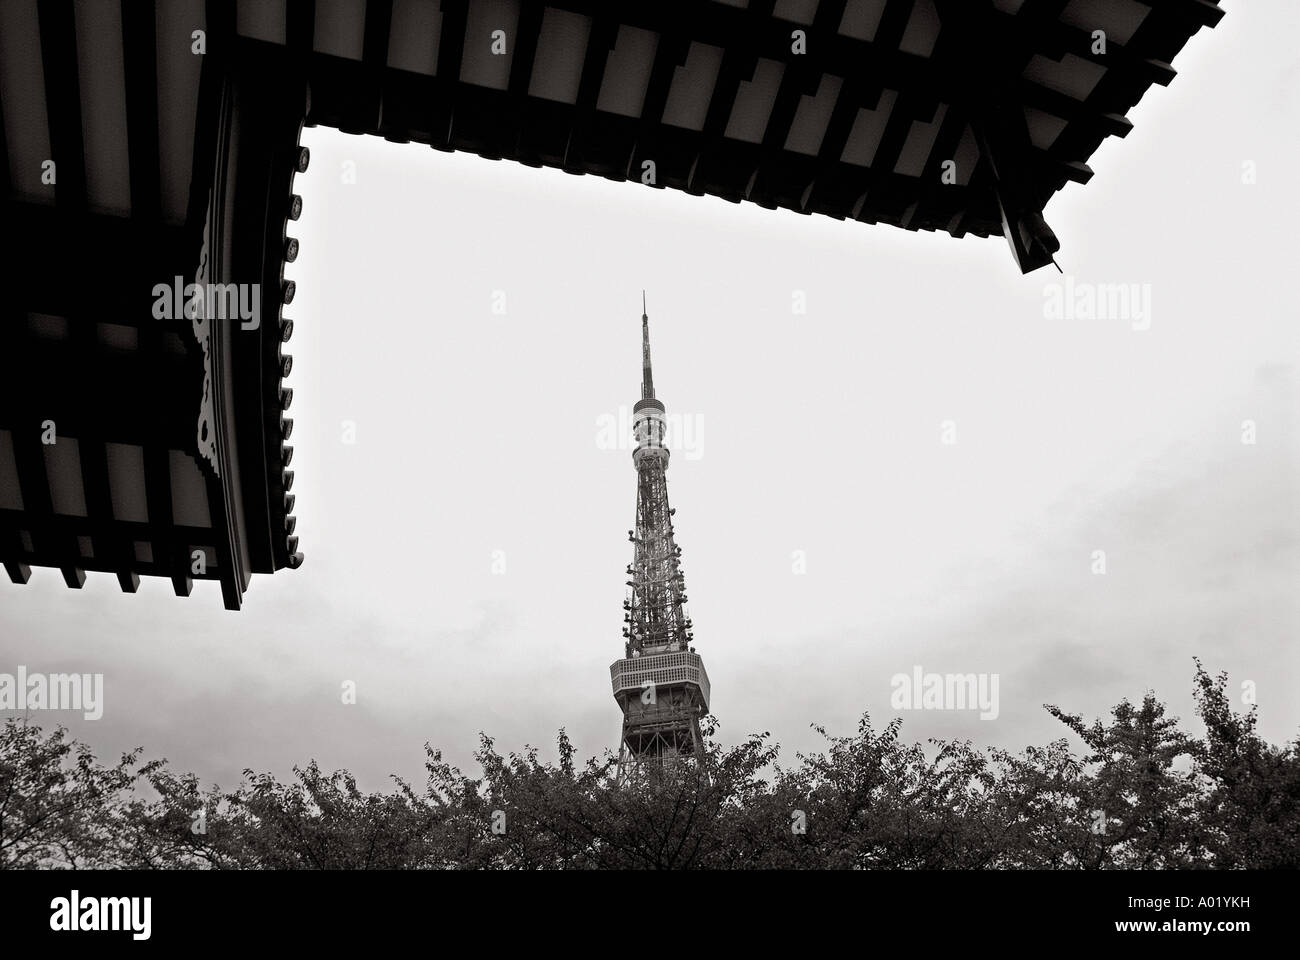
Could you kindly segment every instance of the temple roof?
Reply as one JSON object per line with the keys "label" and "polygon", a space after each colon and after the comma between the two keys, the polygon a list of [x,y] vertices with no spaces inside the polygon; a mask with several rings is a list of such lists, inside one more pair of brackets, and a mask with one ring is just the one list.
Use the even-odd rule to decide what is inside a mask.
{"label": "temple roof", "polygon": [[[291,178],[305,160],[297,139],[305,123],[762,206],[916,230],[1005,237],[1022,272],[1048,264],[1059,243],[1041,215],[1055,191],[1092,177],[1087,162],[1104,138],[1129,133],[1128,113],[1152,85],[1171,83],[1174,57],[1201,27],[1216,25],[1223,12],[1213,0],[525,0],[170,0],[154,3],[5,0],[0,9],[0,205],[8,236],[21,238],[5,290],[0,393],[0,555],[14,580],[25,580],[30,563],[56,566],[77,586],[88,568],[112,571],[132,591],[141,573],[171,576],[179,592],[188,592],[187,557],[210,548],[227,606],[238,606],[251,574],[300,564],[293,520],[287,420],[291,284],[283,274],[297,247],[286,231],[297,210]],[[216,277],[260,284],[265,324],[253,335],[207,342],[180,318],[158,321],[151,311],[153,286],[198,272],[210,225]],[[40,442],[46,419],[77,446]]]}

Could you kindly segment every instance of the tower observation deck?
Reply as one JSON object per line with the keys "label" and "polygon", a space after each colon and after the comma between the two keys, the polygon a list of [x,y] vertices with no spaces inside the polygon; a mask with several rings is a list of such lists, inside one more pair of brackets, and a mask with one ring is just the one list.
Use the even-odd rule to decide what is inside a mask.
{"label": "tower observation deck", "polygon": [[670,457],[666,442],[665,405],[655,396],[650,355],[648,320],[643,301],[642,330],[643,375],[641,397],[633,407],[634,452],[633,461],[637,474],[636,528],[628,534],[634,546],[632,563],[627,567],[629,595],[625,602],[624,657],[610,665],[613,693],[624,715],[620,745],[619,775],[622,779],[635,767],[661,768],[668,762],[704,756],[699,720],[709,710],[710,684],[701,658],[693,649],[692,623],[686,611],[686,590],[667,492],[666,473]]}

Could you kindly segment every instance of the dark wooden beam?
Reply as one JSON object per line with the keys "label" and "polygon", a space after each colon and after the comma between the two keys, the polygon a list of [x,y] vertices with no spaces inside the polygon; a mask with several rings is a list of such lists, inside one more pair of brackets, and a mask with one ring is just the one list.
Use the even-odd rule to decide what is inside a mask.
{"label": "dark wooden beam", "polygon": [[442,21],[439,39],[437,73],[444,96],[431,101],[431,144],[437,149],[450,150],[452,130],[455,120],[455,94],[461,88],[460,80],[468,15],[468,0],[441,0]]}
{"label": "dark wooden beam", "polygon": [[842,156],[860,109],[876,105],[866,103],[867,83],[860,77],[850,76],[845,78],[836,102],[814,165],[814,178],[805,201],[805,206],[816,209],[820,199],[826,192],[826,185],[832,173],[840,168]]}
{"label": "dark wooden beam", "polygon": [[[1154,7],[1121,50],[1130,69],[1108,69],[1081,107],[1082,117],[1073,119],[1053,144],[1052,156],[1066,160],[1087,157],[1098,146],[1102,135],[1109,133],[1124,135],[1122,131],[1131,124],[1124,115],[1145,93],[1152,82],[1169,82],[1174,72],[1166,63],[1178,50],[1168,38],[1178,36],[1174,21],[1187,28],[1186,18],[1194,6],[1172,2]],[[1131,68],[1134,62],[1149,63],[1152,71]],[[1108,43],[1108,55],[1096,58],[1100,62],[1109,62],[1114,47]],[[1192,30],[1205,24],[1193,15]],[[1213,7],[1221,18],[1223,11]]]}
{"label": "dark wooden beam", "polygon": [[[132,226],[138,228],[161,219],[155,25],[156,13],[153,2],[124,2],[120,3]],[[84,495],[89,518],[106,523],[114,518],[105,432],[81,431],[78,414],[104,415],[100,400],[109,395],[93,386],[90,378],[111,362],[97,350],[96,330],[90,314],[78,312],[78,323],[72,326],[71,337],[79,359],[99,355],[95,371],[79,371],[64,381],[69,387],[60,393],[83,398],[82,409],[59,413],[78,437]],[[134,545],[106,531],[91,536],[95,560],[110,563],[124,592],[135,593],[139,585]],[[59,381],[35,376],[34,388],[48,390]],[[144,289],[139,290],[141,319],[152,314],[144,312]],[[58,407],[58,402],[47,397],[45,402]],[[67,349],[58,351],[66,362]],[[93,397],[93,404],[83,402]]]}
{"label": "dark wooden beam", "polygon": [[[968,124],[968,118],[958,105],[948,105],[921,175],[916,199],[905,212],[900,226],[910,230],[918,229],[928,224],[949,219],[955,213],[956,203],[943,204],[940,199],[955,194],[956,184],[944,183],[945,161],[956,161],[955,154]],[[941,216],[935,208],[941,205],[947,210],[954,208]]]}
{"label": "dark wooden beam", "polygon": [[[918,105],[932,102],[932,92],[917,86],[900,84],[894,88],[899,91],[874,156],[866,174],[867,189],[864,210],[871,210],[880,205],[883,212],[889,210],[886,202],[899,194],[886,186],[893,173],[900,153],[914,119],[918,118]],[[877,29],[873,45],[883,50],[896,50],[901,42],[915,5],[915,0],[888,0]],[[868,82],[869,96],[876,103],[884,89],[887,77],[875,74]],[[858,218],[872,223],[874,217],[864,215],[860,211]]]}
{"label": "dark wooden beam", "polygon": [[[86,174],[81,109],[74,4],[71,0],[52,0],[38,6],[41,48],[52,159],[55,164],[55,203],[61,211],[84,212],[86,201]],[[40,433],[40,419],[14,433],[14,443],[24,501],[35,518],[50,517],[53,513]],[[54,550],[63,557],[60,568],[68,587],[79,588],[84,584],[85,574],[79,561],[80,549],[77,539],[43,532],[41,546]]]}
{"label": "dark wooden beam", "polygon": [[[36,534],[41,532],[75,540],[79,537],[120,542],[129,545],[137,541],[152,542],[156,534],[151,523],[101,518],[57,515],[46,518],[33,532],[33,519],[27,511],[0,509],[0,537],[17,534],[18,529],[32,532],[34,549],[26,559],[12,562],[19,567],[30,565],[53,567],[66,566],[66,557],[60,552],[42,548]],[[169,553],[188,557],[190,546],[212,549],[218,533],[214,528],[177,525],[168,525],[164,534],[169,546]],[[132,565],[138,573],[179,579],[167,564],[160,560],[155,548],[152,561],[135,560]],[[118,561],[97,556],[81,563],[82,569],[117,574],[124,572]],[[197,579],[215,580],[220,574],[211,568]],[[190,578],[185,576],[180,578],[188,583]],[[189,595],[188,590],[178,595]]]}
{"label": "dark wooden beam", "polygon": [[524,2],[520,6],[518,23],[513,40],[513,51],[510,74],[506,91],[513,100],[519,101],[527,94],[533,70],[544,10],[544,6],[537,2]]}
{"label": "dark wooden beam", "polygon": [[372,0],[366,3],[362,39],[362,58],[360,62],[347,58],[306,51],[301,54],[302,70],[312,71],[314,62],[322,58],[337,60],[344,64],[359,65],[365,69],[349,71],[347,82],[338,82],[345,74],[333,72],[320,76],[321,95],[336,102],[335,123],[343,133],[360,134],[379,131],[383,120],[384,90],[389,73],[386,69],[392,17],[392,0]]}
{"label": "dark wooden beam", "polygon": [[[742,22],[738,22],[732,41],[723,47],[724,53],[699,138],[699,145],[688,174],[685,190],[697,195],[705,194],[711,166],[716,155],[735,105],[741,82],[754,80],[759,52],[755,40],[763,23],[770,21],[775,0],[751,0]],[[789,48],[787,43],[785,52],[787,56],[772,58],[785,65],[788,71]]]}
{"label": "dark wooden beam", "polygon": [[510,106],[506,115],[509,128],[501,138],[494,138],[494,153],[499,152],[503,155],[512,155],[515,159],[533,166],[540,166],[541,162],[523,149],[523,135],[525,130],[526,100],[535,64],[537,48],[545,7],[539,2],[529,2],[520,4],[519,18],[515,33],[510,75],[507,84],[507,94]]}
{"label": "dark wooden beam", "polygon": [[618,21],[608,15],[599,15],[593,20],[587,43],[577,97],[563,160],[563,168],[569,172],[581,172],[586,157],[588,141],[596,107],[609,59],[617,38]]}
{"label": "dark wooden beam", "polygon": [[[205,58],[205,66],[209,57],[224,58],[230,54],[237,31],[237,3],[233,3],[228,0],[205,0],[205,20],[207,35],[207,54]],[[314,4],[314,0],[306,1]]]}
{"label": "dark wooden beam", "polygon": [[6,560],[3,564],[7,574],[13,583],[20,585],[25,585],[30,581],[31,573],[31,568],[26,562],[18,561]]}
{"label": "dark wooden beam", "polygon": [[[956,152],[970,122],[965,103],[958,102],[946,104],[943,118],[919,178],[915,200],[904,212],[899,226],[911,230],[951,220],[959,206],[954,200],[962,194],[957,183],[944,183],[945,161],[956,161]],[[957,24],[941,24],[932,54],[935,58],[960,60],[966,53],[960,46],[970,41]],[[966,171],[967,177],[974,175],[972,170]]]}
{"label": "dark wooden beam", "polygon": [[74,209],[84,208],[86,198],[85,166],[74,8],[73,0],[49,0],[38,5],[42,59],[51,152],[55,167],[55,199],[59,206]]}
{"label": "dark wooden beam", "polygon": [[[94,338],[93,324],[70,325],[67,340],[51,340],[28,335],[23,327],[0,336],[0,426],[17,429],[31,418],[55,420],[62,433],[105,441],[141,444],[159,444],[181,449],[193,445],[202,381],[189,357],[149,350],[128,352],[101,346]],[[147,343],[149,331],[140,331],[141,339]]]}
{"label": "dark wooden beam", "polygon": [[[833,43],[848,0],[824,0],[818,5],[812,26],[804,28],[809,52],[801,55],[790,55],[763,139],[757,163],[750,179],[749,193],[756,191],[760,194],[766,192],[773,168],[779,164],[803,95],[814,95],[825,78],[817,54],[821,47]],[[801,209],[806,212],[816,174],[815,166],[813,174],[799,191],[802,197]],[[853,103],[842,77],[841,87],[828,126],[835,120],[835,110],[841,102]],[[844,125],[842,135],[847,138],[850,127]],[[837,160],[843,149],[843,142],[835,156]],[[841,113],[840,124],[845,122]]]}
{"label": "dark wooden beam", "polygon": [[138,0],[121,0],[121,21],[126,94],[129,171],[132,218],[139,224],[154,224],[160,221],[161,207],[157,71],[156,18],[155,3]]}
{"label": "dark wooden beam", "polygon": [[[41,440],[41,420],[36,420],[11,431],[17,469],[24,508],[22,513],[24,528],[29,530],[35,551],[51,558],[49,565],[60,567],[67,585],[79,589],[85,578],[77,538],[57,528],[45,462],[44,445]],[[56,432],[59,424],[55,421]]]}
{"label": "dark wooden beam", "polygon": [[[171,285],[175,276],[193,278],[185,229],[165,226],[147,216],[148,202],[141,200],[141,212],[130,219],[89,213],[82,209],[13,202],[0,206],[0,214],[13,234],[25,238],[22,244],[13,245],[9,254],[12,273],[6,284],[6,295],[24,311],[143,327],[159,327],[160,321],[153,319],[154,287],[160,283]],[[69,258],[77,259],[76,282],[69,282]],[[157,193],[147,187],[147,177],[141,177],[141,189],[157,203]],[[94,256],[82,256],[81,251],[95,251]]]}
{"label": "dark wooden beam", "polygon": [[1167,0],[1166,7],[1177,10],[1179,14],[1187,17],[1200,26],[1213,27],[1221,20],[1225,12],[1218,4],[1217,0]]}
{"label": "dark wooden beam", "polygon": [[639,180],[641,166],[647,160],[655,162],[657,174],[655,182],[651,186],[663,189],[667,184],[660,169],[659,145],[666,132],[660,124],[677,67],[684,65],[690,42],[678,35],[657,31],[658,39],[653,63],[640,118],[636,122],[636,140],[628,159],[627,177]]}
{"label": "dark wooden beam", "polygon": [[0,199],[0,204],[6,203],[12,195],[12,187],[10,169],[10,163],[4,117],[3,104],[0,102],[0,159]]}
{"label": "dark wooden beam", "polygon": [[[83,436],[78,438],[80,459],[87,513],[92,520],[111,523],[113,517],[112,497],[110,490],[106,445],[102,441]],[[132,545],[122,540],[106,523],[99,532],[91,536],[95,560],[110,564],[124,592],[135,593],[140,581],[134,571],[135,557]]]}
{"label": "dark wooden beam", "polygon": [[285,5],[286,27],[286,44],[290,50],[300,57],[306,57],[311,54],[314,44],[316,5],[315,0],[287,0]]}
{"label": "dark wooden beam", "polygon": [[[808,60],[816,63],[816,71],[847,78],[858,77],[877,87],[906,88],[937,101],[958,97],[966,86],[966,79],[921,56],[901,51],[899,45],[915,0],[889,0],[874,40],[866,41],[840,35],[830,17],[815,19],[814,30],[820,30],[816,23],[828,24],[828,32],[818,33],[815,52],[810,48]],[[791,55],[791,24],[775,17],[755,18],[752,11],[718,3],[700,3],[695,0],[626,0],[616,6],[621,22],[674,39],[686,46],[691,40],[727,49],[741,43],[754,55],[785,63],[798,58]],[[547,6],[591,16],[610,10],[608,0],[547,0]]]}
{"label": "dark wooden beam", "polygon": [[762,156],[770,157],[783,150],[802,98],[806,94],[811,95],[817,92],[821,78],[825,74],[815,54],[822,44],[828,45],[834,42],[836,28],[843,14],[846,0],[821,0],[812,25],[803,29],[806,34],[810,52],[803,54],[787,53],[787,66],[774,102],[771,117],[763,138]]}
{"label": "dark wooden beam", "polygon": [[[105,422],[106,403],[118,391],[95,385],[111,367],[111,359],[98,349],[92,303],[81,302],[74,311],[78,322],[71,324],[71,339],[76,351],[55,348],[58,366],[43,375],[29,350],[23,374],[30,386],[24,392],[35,397],[44,391],[43,404],[56,411],[67,432],[77,435],[86,508],[89,518],[105,526],[90,537],[96,561],[110,564],[124,592],[135,593],[139,583],[134,546],[115,534],[110,525],[114,515],[110,485],[106,441],[113,427]],[[125,89],[132,239],[160,220],[161,208],[157,81],[156,14],[154,3],[124,0],[120,4]],[[145,259],[130,259],[130,246],[114,247],[108,257],[99,258],[107,273],[104,286],[89,284],[89,300],[100,300],[98,317],[118,318],[99,293],[116,286],[111,279],[150,265],[155,271],[168,261],[160,247],[145,251]],[[153,313],[145,310],[146,296],[143,282],[135,293],[140,324]],[[122,417],[118,423],[148,424],[153,418],[141,408],[136,418]],[[99,421],[99,431],[82,429],[87,415]],[[80,408],[63,409],[66,398],[81,397]],[[114,305],[129,317],[129,295]],[[51,397],[52,387],[62,381],[67,386]]]}
{"label": "dark wooden beam", "polygon": [[363,43],[363,62],[371,68],[386,67],[392,20],[393,0],[367,0],[366,4]]}

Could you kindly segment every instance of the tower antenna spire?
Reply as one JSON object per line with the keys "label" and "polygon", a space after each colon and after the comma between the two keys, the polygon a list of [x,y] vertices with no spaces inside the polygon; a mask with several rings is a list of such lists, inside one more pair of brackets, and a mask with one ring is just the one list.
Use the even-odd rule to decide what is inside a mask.
{"label": "tower antenna spire", "polygon": [[654,399],[654,395],[648,325],[648,317],[645,304],[645,293],[643,289],[643,313],[642,317],[643,327],[643,376],[642,399]]}

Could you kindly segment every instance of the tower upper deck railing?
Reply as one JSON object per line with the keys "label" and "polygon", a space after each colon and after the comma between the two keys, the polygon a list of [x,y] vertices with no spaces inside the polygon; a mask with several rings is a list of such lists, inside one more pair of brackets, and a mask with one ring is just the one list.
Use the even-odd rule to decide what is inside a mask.
{"label": "tower upper deck railing", "polygon": [[710,701],[711,692],[709,680],[701,656],[689,650],[622,659],[612,664],[610,669],[614,696],[624,692],[640,693],[648,682],[657,687],[666,687],[676,684],[689,683],[698,687],[706,710]]}

